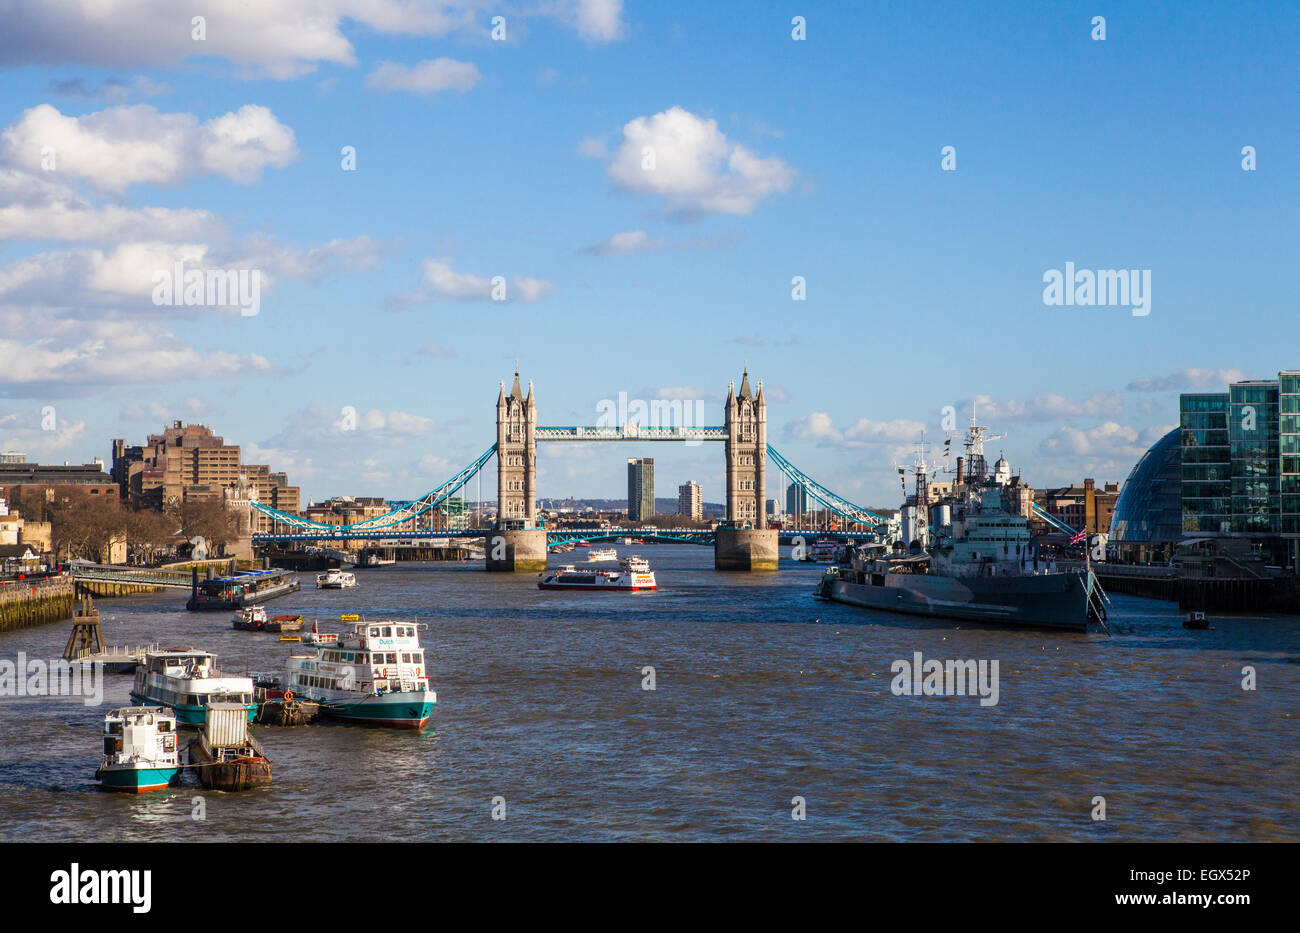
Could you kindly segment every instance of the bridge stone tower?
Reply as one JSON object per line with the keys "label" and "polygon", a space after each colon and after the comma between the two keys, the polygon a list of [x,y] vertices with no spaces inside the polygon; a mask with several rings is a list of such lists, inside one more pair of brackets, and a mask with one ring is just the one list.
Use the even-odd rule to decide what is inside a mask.
{"label": "bridge stone tower", "polygon": [[530,528],[536,524],[536,445],[535,436],[537,409],[530,380],[527,397],[522,392],[517,369],[509,396],[502,382],[496,408],[497,423],[498,497],[498,521],[524,522],[523,527]]}
{"label": "bridge stone tower", "polygon": [[756,396],[751,389],[746,365],[738,394],[733,381],[729,389],[724,412],[727,435],[725,445],[727,523],[715,531],[715,568],[719,570],[776,570],[778,565],[778,532],[767,529],[765,504],[766,454],[766,405],[761,382]]}
{"label": "bridge stone tower", "polygon": [[498,498],[497,530],[488,535],[485,544],[486,569],[490,571],[518,572],[537,572],[547,568],[547,546],[545,529],[537,527],[536,496],[536,441],[537,407],[531,382],[526,397],[522,391],[517,366],[512,387],[508,396],[502,382],[496,406],[497,432]]}
{"label": "bridge stone tower", "polygon": [[766,404],[761,382],[756,397],[751,389],[746,366],[740,390],[736,393],[734,383],[730,386],[725,406],[725,425],[727,432],[725,447],[726,469],[726,520],[738,527],[747,525],[756,528],[765,527]]}

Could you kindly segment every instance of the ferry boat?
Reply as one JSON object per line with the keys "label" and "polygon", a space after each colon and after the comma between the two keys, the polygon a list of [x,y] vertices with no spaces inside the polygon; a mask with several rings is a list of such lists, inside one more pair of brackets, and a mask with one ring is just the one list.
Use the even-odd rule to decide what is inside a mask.
{"label": "ferry boat", "polygon": [[185,607],[192,611],[216,610],[244,608],[301,590],[300,582],[289,571],[276,569],[271,570],[243,571],[230,575],[200,580],[196,568],[193,572],[192,593]]}
{"label": "ferry boat", "polygon": [[103,734],[103,756],[94,776],[104,789],[140,793],[164,788],[179,781],[180,769],[176,716],[173,711],[154,706],[135,706],[114,709],[105,716]]}
{"label": "ferry boat", "polygon": [[216,702],[234,702],[244,704],[250,721],[256,714],[256,706],[253,700],[253,685],[250,676],[225,675],[215,669],[216,654],[196,649],[170,649],[146,654],[144,662],[137,668],[130,696],[138,704],[155,704],[174,708],[177,722],[186,725],[198,725],[204,722],[207,705]]}
{"label": "ferry boat", "polygon": [[312,654],[294,655],[287,660],[286,694],[320,703],[321,712],[333,718],[348,722],[417,730],[425,728],[436,703],[436,694],[430,689],[416,623],[396,621],[370,622],[362,620],[352,623],[352,631],[338,636],[334,644],[318,644]]}
{"label": "ferry boat", "polygon": [[591,548],[587,558],[588,562],[598,562],[613,561],[618,559],[617,549],[611,548]]}
{"label": "ferry boat", "polygon": [[619,570],[578,569],[569,565],[539,575],[538,588],[543,589],[562,589],[608,591],[632,591],[653,590],[657,588],[654,573],[649,570],[648,563],[639,558],[630,558],[621,562]]}
{"label": "ferry boat", "polygon": [[355,587],[357,583],[355,574],[336,569],[332,569],[316,576],[316,585],[318,589],[341,589]]}
{"label": "ferry boat", "polygon": [[925,458],[917,460],[917,492],[907,506],[937,518],[932,537],[926,522],[920,538],[904,553],[888,553],[884,545],[848,547],[841,563],[828,569],[817,587],[817,595],[828,600],[873,609],[1012,626],[1085,632],[1091,622],[1106,626],[1105,598],[1092,570],[1059,570],[1054,561],[1040,557],[1032,540],[1027,516],[1009,511],[1005,487],[1011,486],[1010,468],[1002,460],[991,474],[985,470],[982,444],[984,428],[973,421],[966,443],[965,474],[960,460],[953,494],[934,502],[929,501]]}

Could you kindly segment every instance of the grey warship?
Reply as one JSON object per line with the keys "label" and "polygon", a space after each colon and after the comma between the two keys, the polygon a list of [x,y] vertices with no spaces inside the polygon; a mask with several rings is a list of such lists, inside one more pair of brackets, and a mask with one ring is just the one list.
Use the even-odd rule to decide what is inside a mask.
{"label": "grey warship", "polygon": [[921,518],[919,540],[907,553],[891,553],[885,545],[847,546],[818,584],[817,595],[828,600],[866,608],[1008,626],[1081,632],[1106,621],[1103,596],[1092,569],[1060,570],[1052,560],[1040,559],[1031,539],[1027,516],[1009,509],[1018,490],[1003,459],[993,472],[987,471],[983,449],[987,429],[972,420],[965,444],[966,456],[958,459],[957,478],[948,494],[931,497],[923,452],[918,460],[916,491],[907,504]]}

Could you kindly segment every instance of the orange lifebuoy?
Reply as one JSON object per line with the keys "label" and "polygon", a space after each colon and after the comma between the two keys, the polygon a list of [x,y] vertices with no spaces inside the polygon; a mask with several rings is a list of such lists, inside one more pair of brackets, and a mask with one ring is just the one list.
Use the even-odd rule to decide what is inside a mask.
{"label": "orange lifebuoy", "polygon": [[293,691],[289,690],[284,692],[284,697],[283,697],[285,701],[293,701],[294,697]]}

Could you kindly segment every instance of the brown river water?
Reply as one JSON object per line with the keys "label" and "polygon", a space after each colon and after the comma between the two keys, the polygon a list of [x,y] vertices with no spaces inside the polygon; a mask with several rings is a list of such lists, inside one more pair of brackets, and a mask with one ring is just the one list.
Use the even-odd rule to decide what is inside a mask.
{"label": "brown river water", "polygon": [[[347,611],[427,622],[423,638],[438,699],[430,729],[420,734],[334,724],[254,729],[275,764],[273,786],[239,794],[204,792],[192,774],[179,787],[138,797],[101,792],[94,781],[104,712],[129,702],[130,677],[106,675],[102,707],[69,697],[0,697],[0,840],[479,841],[494,840],[1255,841],[1300,839],[1300,761],[1296,712],[1300,689],[1300,618],[1218,617],[1215,631],[1186,631],[1173,603],[1113,596],[1112,635],[1014,631],[876,613],[813,599],[820,568],[784,560],[776,574],[740,575],[713,572],[711,548],[686,545],[635,546],[652,562],[660,591],[620,595],[539,591],[532,575],[488,575],[479,564],[420,563],[357,571],[357,589],[319,592],[305,573],[302,592],[268,603],[272,615],[296,611],[326,622]],[[180,591],[99,602],[107,643],[185,645],[216,651],[226,672],[275,671],[293,649],[274,635],[233,631],[227,613],[188,613]],[[891,664],[920,651],[926,659],[997,660],[998,703],[984,707],[975,696],[895,696]],[[0,659],[60,657],[70,623],[0,634]],[[1257,690],[1242,690],[1243,666],[1256,671]],[[643,690],[644,667],[653,666],[656,690]],[[1098,795],[1105,797],[1106,820],[1091,818]],[[794,797],[803,798],[807,819],[792,819]],[[504,819],[493,819],[494,798],[504,798]],[[581,549],[551,563],[580,561]],[[192,819],[199,796],[204,819]]]}

